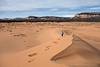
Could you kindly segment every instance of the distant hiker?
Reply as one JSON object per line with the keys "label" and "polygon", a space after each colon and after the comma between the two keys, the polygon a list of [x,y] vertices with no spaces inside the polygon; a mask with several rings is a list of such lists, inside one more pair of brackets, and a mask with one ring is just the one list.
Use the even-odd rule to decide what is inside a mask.
{"label": "distant hiker", "polygon": [[62,30],[61,34],[62,38],[64,36],[64,32]]}

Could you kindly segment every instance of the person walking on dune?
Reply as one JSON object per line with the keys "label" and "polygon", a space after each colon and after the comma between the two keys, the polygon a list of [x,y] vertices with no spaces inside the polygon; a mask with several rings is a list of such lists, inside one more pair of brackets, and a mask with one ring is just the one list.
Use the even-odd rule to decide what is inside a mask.
{"label": "person walking on dune", "polygon": [[64,36],[64,32],[62,30],[61,34],[62,38]]}

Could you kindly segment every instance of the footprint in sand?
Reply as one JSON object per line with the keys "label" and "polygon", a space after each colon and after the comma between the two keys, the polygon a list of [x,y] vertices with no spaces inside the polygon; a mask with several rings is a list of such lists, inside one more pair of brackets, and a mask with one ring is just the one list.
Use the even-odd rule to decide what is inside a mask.
{"label": "footprint in sand", "polygon": [[[49,50],[51,46],[47,46],[45,49],[45,51]],[[55,44],[59,43],[57,41],[53,41],[54,45]],[[58,40],[60,40],[59,38]]]}
{"label": "footprint in sand", "polygon": [[41,31],[43,28],[40,28]]}
{"label": "footprint in sand", "polygon": [[27,62],[30,63],[34,61],[36,59],[32,59]]}
{"label": "footprint in sand", "polygon": [[26,42],[25,40],[24,42]]}
{"label": "footprint in sand", "polygon": [[[33,54],[29,54],[28,57],[32,57],[37,55],[37,53],[31,53]],[[30,63],[34,61],[36,59],[34,58],[32,59],[31,59],[28,61],[26,62]]]}
{"label": "footprint in sand", "polygon": [[12,36],[19,37],[25,37],[27,35],[23,34],[17,34]]}
{"label": "footprint in sand", "polygon": [[37,53],[33,53],[28,55],[30,57],[32,57],[37,55]]}
{"label": "footprint in sand", "polygon": [[39,32],[39,30],[35,31],[38,32]]}
{"label": "footprint in sand", "polygon": [[47,46],[45,50],[45,51],[49,50],[51,46]]}
{"label": "footprint in sand", "polygon": [[60,38],[57,39],[60,40]]}
{"label": "footprint in sand", "polygon": [[59,42],[55,41],[52,43],[56,44]]}

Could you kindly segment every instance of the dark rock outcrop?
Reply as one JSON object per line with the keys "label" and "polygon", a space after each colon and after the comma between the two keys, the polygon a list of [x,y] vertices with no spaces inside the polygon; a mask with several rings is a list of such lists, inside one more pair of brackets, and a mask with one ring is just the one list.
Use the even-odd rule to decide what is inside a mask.
{"label": "dark rock outcrop", "polygon": [[72,19],[69,17],[61,17],[49,16],[38,17],[34,16],[30,16],[26,18],[20,18],[8,19],[0,19],[0,22],[68,22]]}

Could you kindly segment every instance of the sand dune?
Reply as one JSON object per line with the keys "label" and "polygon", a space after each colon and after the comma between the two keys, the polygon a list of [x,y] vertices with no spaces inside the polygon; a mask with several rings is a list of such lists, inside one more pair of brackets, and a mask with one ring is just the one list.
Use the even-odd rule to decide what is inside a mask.
{"label": "sand dune", "polygon": [[[50,29],[50,31],[48,28],[48,33],[49,35],[49,32],[53,32],[48,36],[43,39],[47,38],[45,39],[53,37],[52,38],[51,40],[50,38],[50,41],[44,43],[39,46],[31,48],[31,49],[23,51],[16,53],[4,54],[3,57],[3,66],[6,67],[31,67],[36,66],[34,67],[39,67],[43,66],[44,67],[44,66],[53,67],[61,67],[65,66],[63,64],[59,64],[53,63],[50,59],[57,54],[66,48],[71,44],[72,36],[72,34],[68,35],[65,34],[65,35],[63,38],[60,33],[61,31],[56,29],[54,30]],[[46,32],[45,30],[43,35],[47,33],[47,30]]]}
{"label": "sand dune", "polygon": [[60,63],[71,66],[75,66],[75,67],[79,65],[79,67],[91,67],[93,64],[94,66],[93,67],[99,67],[100,61],[100,51],[85,41],[83,40],[79,37],[74,35],[73,38],[72,44],[67,48],[65,50],[58,54],[54,57],[50,60],[52,60],[58,62],[56,63]]}
{"label": "sand dune", "polygon": [[[39,23],[35,24],[25,23],[17,23],[13,24],[2,24],[3,28],[1,29],[0,30],[0,67],[100,67],[100,47],[99,36],[100,32],[98,27],[95,27],[98,25],[83,24],[75,23],[77,24],[71,23],[58,23],[52,24],[42,23],[44,24]],[[64,35],[62,37],[62,33],[63,31]],[[92,33],[94,34],[91,34]]]}

